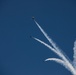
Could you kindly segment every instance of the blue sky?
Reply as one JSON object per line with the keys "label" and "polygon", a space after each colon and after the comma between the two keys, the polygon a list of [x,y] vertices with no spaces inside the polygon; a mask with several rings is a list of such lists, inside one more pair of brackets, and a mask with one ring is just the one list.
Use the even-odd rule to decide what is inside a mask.
{"label": "blue sky", "polygon": [[58,45],[69,57],[72,61],[73,59],[73,44],[76,38],[76,1],[74,0],[1,0],[0,3],[0,62],[0,74],[3,75],[70,75],[72,74],[68,71],[62,66],[61,65],[51,61],[52,62],[45,62],[44,60],[50,57],[59,57],[47,48],[38,42],[33,39],[30,38],[30,34],[31,35],[40,39],[48,43],[49,44],[45,37],[43,35],[38,28],[32,19],[31,19],[33,15],[36,19],[36,20],[41,26],[48,34]]}

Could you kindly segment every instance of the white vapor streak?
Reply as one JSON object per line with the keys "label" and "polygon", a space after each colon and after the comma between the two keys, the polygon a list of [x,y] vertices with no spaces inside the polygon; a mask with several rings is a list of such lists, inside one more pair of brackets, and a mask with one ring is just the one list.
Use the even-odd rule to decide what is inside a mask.
{"label": "white vapor streak", "polygon": [[76,70],[76,40],[74,43],[74,49],[73,47],[74,52],[73,59],[74,57],[73,61],[73,64]]}
{"label": "white vapor streak", "polygon": [[61,58],[66,61],[68,59],[66,58],[67,56],[63,54],[66,54],[62,52],[56,45],[52,40],[53,39],[49,38],[49,36],[47,34],[36,21],[34,20],[36,24],[40,30],[49,42],[50,44],[51,42],[51,44],[55,49]]}
{"label": "white vapor streak", "polygon": [[[64,66],[66,68],[71,72],[72,72],[73,75],[76,75],[76,72],[74,68],[70,62],[66,59],[64,60],[66,61],[62,60],[65,62],[66,65],[67,63],[66,67]],[[49,45],[42,41],[38,39],[33,37],[34,39],[47,47],[54,52],[59,56],[61,57],[61,54],[58,52],[53,48]]]}
{"label": "white vapor streak", "polygon": [[56,58],[49,58],[44,61],[54,61],[61,64],[62,65],[67,69],[70,71],[67,66],[67,65],[63,60]]}
{"label": "white vapor streak", "polygon": [[[38,39],[33,37],[35,40],[41,43],[47,47],[58,55],[62,60],[58,59],[53,58],[55,59],[51,59],[49,60],[53,60],[59,63],[61,63],[66,67],[64,68],[66,68],[74,75],[76,75],[76,70],[75,69],[71,63],[67,58],[65,54],[60,50],[52,40],[51,37],[50,39],[46,32],[42,29],[40,25],[34,20],[36,24],[40,30],[46,38],[51,44],[53,47],[52,47],[44,42]],[[65,64],[63,64],[63,63],[64,63]]]}
{"label": "white vapor streak", "polygon": [[52,40],[53,39],[49,38],[49,36],[47,34],[36,21],[34,20],[36,24],[40,30],[49,42],[50,44],[51,42],[51,44],[55,49],[56,51],[57,49],[57,53],[58,52],[60,57],[64,60],[66,60],[66,58],[65,58],[63,53],[62,52],[56,45]]}
{"label": "white vapor streak", "polygon": [[39,39],[33,37],[34,39],[47,47],[58,55],[60,54],[53,48],[49,45]]}
{"label": "white vapor streak", "polygon": [[56,45],[53,41],[47,34],[36,21],[34,20],[36,24],[40,30],[49,42],[49,44],[50,42],[52,46],[58,51],[60,51],[58,47],[56,47]]}

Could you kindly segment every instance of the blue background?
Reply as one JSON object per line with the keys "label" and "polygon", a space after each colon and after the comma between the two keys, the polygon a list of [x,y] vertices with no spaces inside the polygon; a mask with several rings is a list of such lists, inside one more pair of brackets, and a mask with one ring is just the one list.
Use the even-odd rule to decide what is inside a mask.
{"label": "blue background", "polygon": [[49,43],[40,31],[32,19],[31,19],[33,15],[36,19],[36,20],[41,26],[49,35],[58,45],[67,55],[72,61],[73,59],[73,46],[76,36],[76,1],[74,0],[0,0],[0,75],[71,75],[71,73],[61,65],[51,61],[45,62],[44,60],[50,57],[58,57],[57,55],[43,45],[39,43],[33,39],[30,38],[30,34],[31,35],[40,39],[48,43],[49,45]]}

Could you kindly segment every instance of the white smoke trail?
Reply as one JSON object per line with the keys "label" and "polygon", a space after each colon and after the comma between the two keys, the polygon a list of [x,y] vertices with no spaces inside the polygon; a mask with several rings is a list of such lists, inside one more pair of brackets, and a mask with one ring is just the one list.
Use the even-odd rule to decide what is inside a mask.
{"label": "white smoke trail", "polygon": [[[48,36],[47,33],[42,29],[42,27],[35,21],[35,19],[34,19],[35,22],[38,27],[43,34],[49,42],[55,48],[55,50],[57,50],[57,52],[59,52],[61,56],[61,57],[63,60],[67,60],[68,59],[70,62],[71,61],[63,51],[57,47],[56,44],[53,42],[53,40]],[[64,56],[66,56],[64,57]],[[66,58],[68,58],[66,59]],[[66,57],[66,58],[65,58]],[[71,63],[71,62],[70,63]]]}
{"label": "white smoke trail", "polygon": [[73,59],[74,57],[73,61],[73,64],[76,70],[76,40],[74,43],[74,49],[73,47],[74,52]]}
{"label": "white smoke trail", "polygon": [[57,58],[49,58],[44,61],[54,61],[64,66],[66,66],[64,67],[70,71],[68,67],[67,68],[67,64],[62,60]]}
{"label": "white smoke trail", "polygon": [[41,43],[50,49],[58,55],[59,55],[57,51],[49,45],[48,44],[44,42],[39,39],[33,37],[35,40]]}
{"label": "white smoke trail", "polygon": [[63,59],[67,59],[63,56],[63,54],[59,52],[55,49],[53,48],[49,45],[37,38],[32,37],[35,39],[35,40],[41,43],[47,47],[54,52],[60,57]]}
{"label": "white smoke trail", "polygon": [[[73,75],[76,75],[76,71],[72,64],[71,63],[67,58],[65,54],[63,54],[63,53],[56,45],[52,40],[53,39],[49,38],[49,36],[47,34],[41,27],[35,20],[34,18],[34,20],[36,24],[40,30],[51,44],[54,48],[53,48],[49,45],[42,41],[38,39],[33,37],[33,38],[47,47],[57,54],[61,59],[58,60],[56,59],[54,60],[55,59],[50,59],[55,61],[57,62],[63,63],[63,65],[65,66],[64,67],[68,69]],[[65,63],[61,62],[64,61],[64,62]],[[59,61],[61,60],[62,60],[62,61]]]}
{"label": "white smoke trail", "polygon": [[[65,63],[63,64],[67,66],[66,67],[64,66],[66,68],[74,75],[76,75],[76,72],[74,68],[70,62],[66,59],[65,61],[63,60]],[[54,52],[60,57],[62,57],[62,55],[49,45],[42,41],[38,39],[33,37],[34,39],[47,47]],[[65,57],[65,56],[64,55],[64,57]],[[60,60],[61,60],[61,59],[60,58]],[[61,62],[60,61],[60,63],[61,63]]]}
{"label": "white smoke trail", "polygon": [[34,20],[35,22],[38,27],[43,34],[49,42],[49,44],[50,42],[52,46],[58,51],[61,51],[59,49],[53,41],[47,34],[41,27],[35,20],[34,18]]}

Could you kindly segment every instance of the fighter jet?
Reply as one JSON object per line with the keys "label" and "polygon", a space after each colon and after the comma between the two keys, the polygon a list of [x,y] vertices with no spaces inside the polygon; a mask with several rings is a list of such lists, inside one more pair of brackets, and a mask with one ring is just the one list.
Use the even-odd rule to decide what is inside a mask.
{"label": "fighter jet", "polygon": [[36,18],[32,17],[33,20]]}

